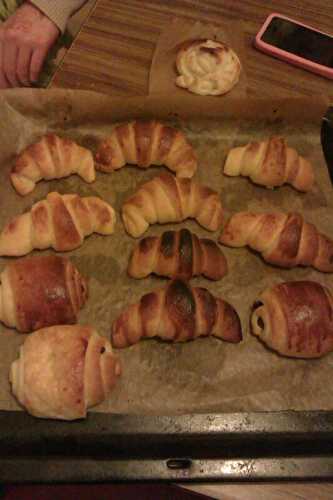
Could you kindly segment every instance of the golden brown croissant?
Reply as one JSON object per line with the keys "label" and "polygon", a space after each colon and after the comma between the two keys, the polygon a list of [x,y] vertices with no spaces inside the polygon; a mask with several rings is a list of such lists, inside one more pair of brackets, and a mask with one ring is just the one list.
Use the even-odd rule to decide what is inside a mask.
{"label": "golden brown croissant", "polygon": [[97,197],[89,197],[81,198],[75,194],[69,194],[61,195],[56,192],[48,193],[47,198],[34,204],[30,211],[15,217],[5,226],[0,236],[0,255],[17,256],[25,255],[34,249],[45,249],[51,247],[58,251],[67,251],[75,249],[82,244],[84,237],[94,232],[106,235],[113,233],[115,221],[115,212],[109,204]]}
{"label": "golden brown croissant", "polygon": [[175,280],[170,282],[165,287],[144,295],[138,303],[127,307],[112,325],[112,342],[114,347],[121,348],[137,343],[140,339],[146,337],[150,338],[155,337],[174,342],[182,342],[202,336],[214,336],[226,341],[236,343],[242,339],[240,320],[237,313],[231,305],[223,300],[215,297],[205,288],[193,288],[183,280]]}
{"label": "golden brown croissant", "polygon": [[318,358],[333,350],[333,296],[327,288],[315,282],[307,281],[281,283],[265,290],[259,297],[255,303],[251,321],[253,333],[272,349],[285,356],[303,358]]}
{"label": "golden brown croissant", "polygon": [[146,168],[152,165],[165,165],[179,177],[192,177],[197,169],[197,159],[192,147],[187,141],[183,133],[180,131],[165,125],[157,121],[135,121],[116,126],[111,135],[100,144],[96,156],[96,168],[107,173],[120,168],[127,164],[135,164],[142,168]]}
{"label": "golden brown croissant", "polygon": [[92,154],[89,150],[80,146],[73,141],[67,138],[61,138],[53,134],[48,134],[38,142],[27,147],[18,155],[10,175],[12,183],[18,193],[24,195],[30,193],[35,187],[36,183],[42,179],[48,180],[53,179],[57,179],[68,176],[75,173],[87,182],[92,183],[95,179],[95,173],[94,162]]}
{"label": "golden brown croissant", "polygon": [[120,364],[117,358],[113,355],[111,346],[108,340],[100,336],[92,327],[79,325],[67,326],[60,325],[42,329],[30,334],[20,349],[20,357],[12,363],[10,371],[10,381],[12,385],[12,391],[19,402],[29,413],[37,417],[72,420],[86,417],[87,409],[100,403],[107,397],[113,388],[120,373]]}
{"label": "golden brown croissant", "polygon": [[143,278],[152,273],[171,278],[189,279],[195,276],[202,274],[206,277],[213,280],[220,280],[227,272],[227,263],[223,254],[214,241],[206,238],[199,238],[186,229],[182,229],[179,231],[170,231],[164,232],[161,236],[149,237],[144,238],[138,243],[133,252],[129,263],[128,270],[129,275],[134,278]]}
{"label": "golden brown croissant", "polygon": [[238,147],[231,149],[227,157],[224,167],[224,174],[231,176],[236,176],[240,175],[248,177],[255,183],[261,185],[271,188],[282,185],[286,183],[290,184],[299,191],[308,191],[312,188],[314,181],[314,176],[313,169],[309,161],[300,156],[295,149],[288,147],[285,141],[282,137],[272,137],[261,142],[252,142],[242,147]]}
{"label": "golden brown croissant", "polygon": [[191,179],[180,179],[175,177],[171,174],[166,173],[155,177],[141,186],[136,193],[125,201],[122,208],[122,216],[125,227],[128,233],[134,237],[139,237],[145,232],[149,225],[155,223],[180,222],[188,218],[195,218],[199,224],[210,231],[214,231],[218,229],[222,223],[223,217],[223,212],[219,195],[211,189]]}
{"label": "golden brown croissant", "polygon": [[248,246],[256,251],[260,252],[265,261],[278,266],[289,268],[296,266],[312,266],[316,269],[323,272],[333,272],[333,241],[319,232],[314,225],[306,222],[300,214],[294,213],[285,214],[281,212],[266,213],[238,212],[227,223],[219,241],[227,246],[236,247]]}
{"label": "golden brown croissant", "polygon": [[34,256],[13,261],[9,263],[1,274],[0,299],[0,320],[8,326],[23,332],[30,332],[45,327],[60,324],[69,324],[77,322],[77,314],[86,301],[88,293],[86,280],[81,276],[79,272],[67,258],[58,256]]}

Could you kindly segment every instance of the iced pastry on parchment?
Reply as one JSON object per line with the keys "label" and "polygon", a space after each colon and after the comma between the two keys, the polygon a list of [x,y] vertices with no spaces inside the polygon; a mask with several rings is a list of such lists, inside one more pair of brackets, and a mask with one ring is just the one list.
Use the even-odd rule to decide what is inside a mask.
{"label": "iced pastry on parchment", "polygon": [[284,356],[302,358],[318,358],[333,350],[333,298],[329,289],[316,282],[308,281],[296,281],[281,283],[265,290],[255,301],[251,318],[252,332],[269,347]]}
{"label": "iced pastry on parchment", "polygon": [[37,417],[70,420],[85,418],[89,408],[98,404],[105,400],[112,390],[121,372],[120,362],[114,355],[109,341],[97,333],[95,329],[89,326],[74,325],[68,326],[59,325],[39,330],[29,335],[20,349],[19,358],[12,363],[9,376],[12,387],[12,392],[22,406],[31,414]]}
{"label": "iced pastry on parchment", "polygon": [[176,67],[179,74],[176,79],[177,86],[184,88],[195,94],[204,95],[219,95],[227,93],[235,86],[239,79],[241,68],[241,64],[237,55],[230,47],[221,42],[210,40],[193,40],[183,44],[178,51],[176,59]]}

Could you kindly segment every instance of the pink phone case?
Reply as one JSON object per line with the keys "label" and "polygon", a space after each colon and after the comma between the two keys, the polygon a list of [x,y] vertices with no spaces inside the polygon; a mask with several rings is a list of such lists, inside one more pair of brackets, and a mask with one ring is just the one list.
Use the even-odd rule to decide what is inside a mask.
{"label": "pink phone case", "polygon": [[255,38],[254,43],[255,47],[264,52],[275,57],[307,70],[321,75],[329,79],[333,79],[333,69],[323,65],[321,65],[288,52],[273,46],[264,42],[261,38],[267,27],[273,18],[276,17],[290,21],[299,25],[325,35],[330,36],[328,34],[311,27],[286,16],[281,15],[277,13],[272,13],[266,20]]}

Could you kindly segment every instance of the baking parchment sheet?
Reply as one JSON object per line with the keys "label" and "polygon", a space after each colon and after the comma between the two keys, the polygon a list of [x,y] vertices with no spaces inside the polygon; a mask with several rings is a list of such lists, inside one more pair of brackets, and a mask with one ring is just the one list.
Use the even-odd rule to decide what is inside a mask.
{"label": "baking parchment sheet", "polygon": [[[320,121],[328,104],[320,98],[276,100],[223,99],[207,98],[196,100],[184,97],[157,96],[123,99],[83,91],[22,89],[2,92],[0,96],[0,176],[0,228],[11,217],[28,209],[51,191],[100,196],[114,206],[118,217],[115,233],[107,237],[93,235],[86,239],[80,249],[65,253],[89,280],[90,297],[79,317],[80,324],[93,324],[102,335],[109,336],[112,322],[124,307],[139,300],[144,293],[165,285],[167,280],[157,277],[134,281],[126,273],[128,258],[136,241],[125,233],[119,213],[123,201],[143,182],[163,171],[165,167],[153,167],[146,170],[130,166],[110,174],[97,173],[97,181],[89,185],[75,176],[56,181],[40,182],[30,195],[21,198],[12,188],[8,176],[15,154],[49,130],[70,137],[95,151],[97,141],[112,131],[114,123],[132,118],[158,117],[183,130],[198,154],[199,168],[195,178],[220,192],[227,218],[231,213],[242,210],[297,210],[324,233],[333,238],[333,201],[332,190],[320,145]],[[130,348],[116,351],[122,362],[123,374],[116,388],[107,401],[97,407],[95,411],[133,414],[166,414],[293,409],[304,410],[333,409],[333,353],[318,360],[298,360],[283,358],[264,347],[249,331],[250,309],[257,295],[266,287],[285,280],[312,279],[332,286],[332,276],[307,268],[284,270],[266,264],[259,256],[246,248],[232,249],[223,247],[229,266],[229,274],[218,283],[196,277],[191,285],[207,287],[213,294],[223,297],[236,308],[241,318],[244,340],[236,346],[213,338],[200,339],[182,344],[172,344],[154,340],[145,340]],[[300,194],[288,185],[271,191],[255,185],[245,178],[226,178],[221,171],[227,152],[231,147],[267,137],[270,133],[283,134],[290,144],[313,162],[317,182],[312,193]],[[8,370],[26,336],[2,326],[0,330],[0,409],[11,410],[19,408],[9,391]],[[151,226],[144,236],[160,234],[165,230],[186,227],[199,235],[217,239],[221,231],[209,233],[191,220],[181,224]],[[1,257],[0,272],[10,259]],[[53,253],[49,249],[42,254]]]}

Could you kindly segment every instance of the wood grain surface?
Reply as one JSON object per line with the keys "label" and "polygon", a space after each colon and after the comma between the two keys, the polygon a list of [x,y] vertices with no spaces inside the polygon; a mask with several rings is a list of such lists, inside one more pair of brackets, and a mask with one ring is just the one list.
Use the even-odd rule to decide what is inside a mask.
{"label": "wood grain surface", "polygon": [[269,13],[278,12],[295,18],[327,32],[333,32],[333,4],[332,0],[194,0],[99,0],[90,17],[82,29],[80,34],[67,54],[53,81],[52,86],[95,90],[117,95],[147,94],[149,70],[155,45],[162,30],[167,29],[170,20],[175,16],[204,22],[227,23],[228,19],[239,20],[245,32],[245,49],[242,63],[246,71],[248,96],[265,96],[312,95],[316,93],[324,93],[333,98],[333,82],[324,78],[294,67],[282,61],[277,60],[254,49],[252,45],[253,38]]}
{"label": "wood grain surface", "polygon": [[[318,29],[333,33],[333,4],[332,0],[157,0],[99,0],[96,6],[64,60],[53,81],[51,86],[94,90],[114,95],[144,95],[148,93],[148,83],[149,71],[155,46],[161,31],[167,28],[170,21],[174,16],[203,22],[226,23],[229,19],[241,21],[245,34],[245,47],[243,65],[247,75],[247,92],[249,96],[283,96],[325,94],[333,99],[333,82],[289,65],[259,52],[252,47],[253,39],[266,17],[273,12],[284,14],[311,25]],[[291,483],[254,485],[242,484],[220,484],[185,485],[186,487],[211,497],[227,500],[263,500],[292,499],[321,500],[333,498],[333,485],[329,483],[295,484]]]}

